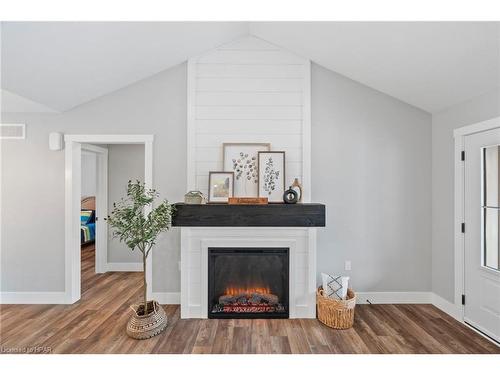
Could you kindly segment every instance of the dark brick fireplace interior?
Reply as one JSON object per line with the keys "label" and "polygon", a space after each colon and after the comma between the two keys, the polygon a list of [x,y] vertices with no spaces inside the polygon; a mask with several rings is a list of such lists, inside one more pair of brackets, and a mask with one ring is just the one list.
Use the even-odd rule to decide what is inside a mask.
{"label": "dark brick fireplace interior", "polygon": [[208,248],[208,318],[289,318],[289,248]]}

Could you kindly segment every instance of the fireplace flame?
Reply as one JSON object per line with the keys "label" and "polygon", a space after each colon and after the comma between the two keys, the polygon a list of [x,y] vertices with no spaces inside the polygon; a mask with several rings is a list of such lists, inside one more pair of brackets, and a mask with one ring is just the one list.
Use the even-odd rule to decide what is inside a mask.
{"label": "fireplace flame", "polygon": [[250,295],[254,293],[263,294],[271,294],[271,291],[269,287],[252,287],[248,288],[234,287],[227,287],[225,291],[225,295],[229,295],[233,296],[240,295]]}

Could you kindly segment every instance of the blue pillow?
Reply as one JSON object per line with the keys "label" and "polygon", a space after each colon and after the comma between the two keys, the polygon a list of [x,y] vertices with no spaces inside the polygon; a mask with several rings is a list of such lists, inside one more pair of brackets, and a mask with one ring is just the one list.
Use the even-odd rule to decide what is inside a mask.
{"label": "blue pillow", "polygon": [[81,225],[85,225],[92,221],[93,215],[93,210],[81,210]]}

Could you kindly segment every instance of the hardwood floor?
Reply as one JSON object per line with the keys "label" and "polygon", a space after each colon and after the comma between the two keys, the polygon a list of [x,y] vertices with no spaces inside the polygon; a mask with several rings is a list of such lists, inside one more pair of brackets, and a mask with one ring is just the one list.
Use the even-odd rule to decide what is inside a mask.
{"label": "hardwood floor", "polygon": [[119,272],[103,274],[94,274],[93,247],[88,247],[82,251],[82,300],[72,305],[0,305],[0,344],[2,353],[36,349],[42,352],[61,353],[495,353],[500,354],[499,348],[431,305],[357,305],[354,329],[342,331],[333,330],[312,319],[280,320],[249,320],[241,319],[219,320],[179,320],[180,307],[176,305],[164,305],[170,324],[163,333],[149,340],[139,341],[129,338],[125,332],[126,323],[131,313],[129,305],[139,300],[141,293],[141,273]]}

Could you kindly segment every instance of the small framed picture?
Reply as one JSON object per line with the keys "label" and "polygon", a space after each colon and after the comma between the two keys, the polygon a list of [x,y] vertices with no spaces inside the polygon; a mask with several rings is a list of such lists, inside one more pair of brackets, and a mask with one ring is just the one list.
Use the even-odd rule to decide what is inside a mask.
{"label": "small framed picture", "polygon": [[285,189],[285,151],[265,151],[263,152],[258,152],[258,168],[259,172],[258,185],[258,191],[259,197],[267,197],[269,202],[283,202],[283,197]]}
{"label": "small framed picture", "polygon": [[235,183],[234,196],[239,197],[258,197],[258,170],[257,159],[259,151],[270,151],[270,143],[223,143],[223,169],[229,171],[233,171],[235,175],[234,185]]}
{"label": "small framed picture", "polygon": [[233,197],[234,191],[234,172],[226,172],[223,171],[219,172],[209,172],[208,202],[214,203],[216,202],[223,203],[227,203],[229,197]]}

